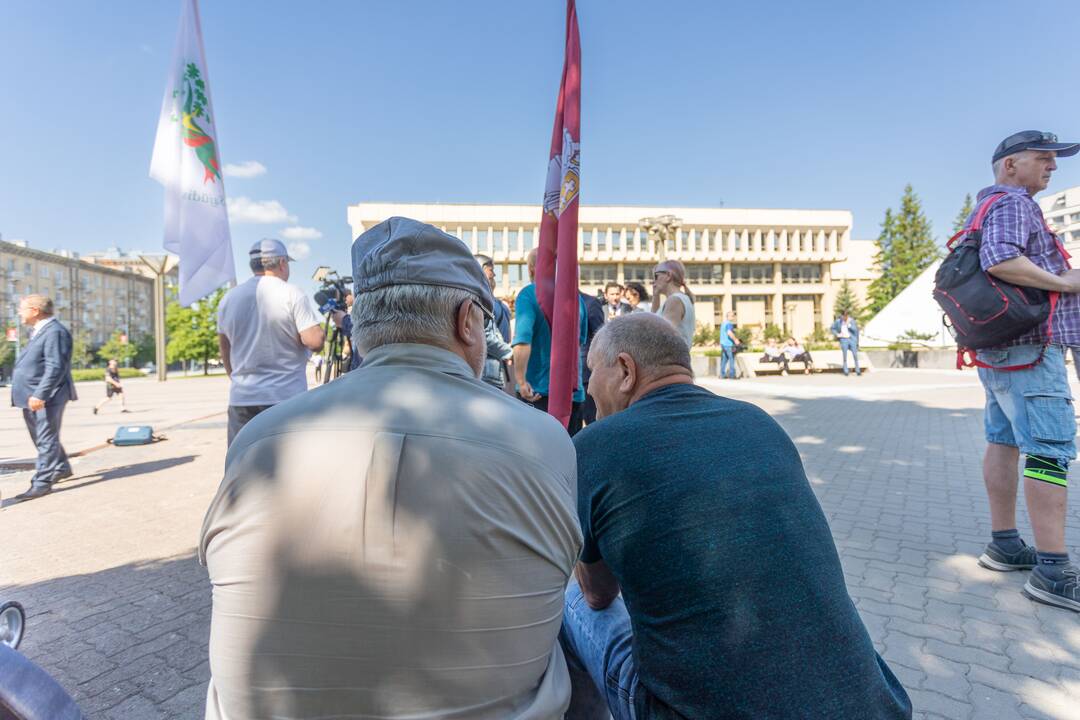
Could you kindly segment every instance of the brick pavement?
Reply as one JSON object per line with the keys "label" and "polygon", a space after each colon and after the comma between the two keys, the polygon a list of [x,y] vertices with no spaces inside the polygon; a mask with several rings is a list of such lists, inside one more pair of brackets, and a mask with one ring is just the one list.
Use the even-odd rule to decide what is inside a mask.
{"label": "brick pavement", "polygon": [[[764,378],[741,382],[702,381],[710,389],[757,403],[774,415],[795,439],[836,538],[851,594],[876,644],[910,692],[919,718],[978,719],[1035,718],[1080,719],[1080,615],[1031,603],[1019,593],[1025,574],[988,572],[974,564],[989,530],[979,470],[981,449],[981,393],[970,375],[929,371],[885,371],[859,378],[813,377]],[[172,429],[168,442],[137,448],[109,448],[82,458],[77,478],[46,499],[0,509],[0,598],[21,600],[31,614],[23,652],[50,671],[76,697],[90,718],[200,718],[208,673],[206,654],[210,595],[205,573],[194,561],[193,552],[202,516],[220,477],[225,427],[224,414]],[[145,387],[158,406],[175,408],[174,422],[224,404],[224,384],[212,378]],[[0,448],[24,431],[13,413],[0,414]],[[0,476],[0,489],[6,497],[25,486],[27,474]],[[1080,526],[1080,507],[1074,499],[1069,518],[1069,540],[1074,554]],[[79,427],[87,410],[68,416],[73,433],[100,434],[100,428]],[[1021,531],[1031,538],[1022,512]]]}

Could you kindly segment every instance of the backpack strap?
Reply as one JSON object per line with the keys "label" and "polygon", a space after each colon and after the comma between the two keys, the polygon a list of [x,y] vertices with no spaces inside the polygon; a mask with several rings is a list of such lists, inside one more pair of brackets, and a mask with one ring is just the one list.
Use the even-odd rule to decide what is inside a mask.
{"label": "backpack strap", "polygon": [[981,230],[982,224],[992,205],[1007,194],[1006,192],[997,192],[988,196],[981,202],[973,216],[971,222],[952,237],[947,243],[947,248],[951,251],[954,243],[960,238],[967,235]]}
{"label": "backpack strap", "polygon": [[958,348],[957,353],[957,370],[962,369],[965,367],[974,367],[1007,372],[1016,371],[1032,368],[1041,363],[1045,355],[1046,350],[1049,344],[1044,344],[1038,357],[1032,362],[1018,365],[1004,366],[996,366],[985,363],[977,359],[976,355],[976,351],[968,348]]}

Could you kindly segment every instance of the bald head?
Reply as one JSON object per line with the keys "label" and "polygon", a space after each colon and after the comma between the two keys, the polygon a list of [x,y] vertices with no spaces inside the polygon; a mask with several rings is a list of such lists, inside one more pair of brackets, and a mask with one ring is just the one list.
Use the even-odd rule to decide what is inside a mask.
{"label": "bald head", "polygon": [[535,278],[535,273],[537,261],[537,256],[538,250],[534,248],[527,253],[526,260],[528,272],[530,279]]}
{"label": "bald head", "polygon": [[652,313],[637,313],[620,317],[606,323],[594,338],[590,355],[598,362],[610,366],[616,363],[619,355],[624,353],[632,358],[643,376],[651,376],[670,368],[680,368],[692,374],[692,367],[688,347],[673,325],[660,316]]}
{"label": "bald head", "polygon": [[598,418],[606,417],[625,409],[649,392],[667,385],[693,382],[693,374],[688,346],[667,319],[650,313],[636,313],[617,318],[605,324],[594,338],[587,362],[592,372],[588,392],[596,402]]}

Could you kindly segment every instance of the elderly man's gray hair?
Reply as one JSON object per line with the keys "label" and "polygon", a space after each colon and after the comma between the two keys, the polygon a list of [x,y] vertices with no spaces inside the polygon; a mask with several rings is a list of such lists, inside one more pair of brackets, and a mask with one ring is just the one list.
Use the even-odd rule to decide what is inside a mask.
{"label": "elderly man's gray hair", "polygon": [[669,321],[653,313],[635,313],[614,319],[605,324],[594,338],[592,348],[595,358],[609,367],[615,363],[619,354],[625,353],[632,357],[641,372],[647,375],[665,367],[679,366],[693,374],[690,353],[685,341]]}
{"label": "elderly man's gray hair", "polygon": [[289,262],[287,258],[283,256],[260,257],[251,257],[249,261],[249,266],[252,272],[257,274],[262,273],[269,269],[278,268],[282,262]]}
{"label": "elderly man's gray hair", "polygon": [[479,302],[479,298],[465,290],[440,286],[407,284],[390,286],[360,293],[353,302],[353,343],[363,355],[380,346],[398,343],[419,343],[449,348],[455,332],[456,312],[463,301],[472,300]]}

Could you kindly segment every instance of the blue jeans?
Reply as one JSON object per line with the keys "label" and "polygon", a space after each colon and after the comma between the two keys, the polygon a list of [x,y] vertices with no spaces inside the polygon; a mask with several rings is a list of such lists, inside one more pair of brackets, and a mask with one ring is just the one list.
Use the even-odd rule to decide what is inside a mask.
{"label": "blue jeans", "polygon": [[734,346],[721,345],[720,373],[720,377],[734,379],[736,376],[736,370]]}
{"label": "blue jeans", "polygon": [[842,355],[842,369],[844,376],[849,374],[847,355],[850,352],[854,360],[855,371],[857,375],[862,373],[859,366],[858,347],[855,341],[850,338],[841,338],[839,342]]}
{"label": "blue jeans", "polygon": [[[594,694],[598,688],[606,700],[607,710],[615,720],[635,720],[634,701],[640,689],[637,672],[632,656],[632,632],[630,620],[625,604],[621,596],[605,609],[597,611],[589,607],[576,580],[572,578],[567,586],[565,597],[563,623],[559,638],[569,667],[572,683],[572,694],[577,696]],[[573,711],[580,703],[572,698],[571,712],[566,715],[568,720],[585,720],[604,716]],[[581,670],[585,670],[591,680],[592,687],[581,687]]]}
{"label": "blue jeans", "polygon": [[[1075,435],[1077,429],[1065,360],[1065,349],[1060,346],[1048,346],[1040,364],[1024,370],[1007,371],[978,368],[978,374],[986,393],[984,420],[985,436],[988,443],[1017,447],[1021,453],[1057,459],[1067,464],[1076,457]],[[1020,365],[1035,361],[1042,349],[1040,345],[1021,345],[1000,349],[978,351],[977,358],[983,362],[997,366]]]}

